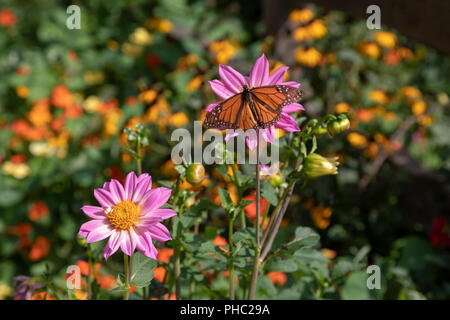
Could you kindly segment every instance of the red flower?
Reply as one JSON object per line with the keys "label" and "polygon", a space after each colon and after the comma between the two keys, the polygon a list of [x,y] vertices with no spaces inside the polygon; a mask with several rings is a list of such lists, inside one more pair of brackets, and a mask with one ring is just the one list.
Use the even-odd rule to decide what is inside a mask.
{"label": "red flower", "polygon": [[449,247],[450,245],[450,240],[449,227],[447,223],[444,218],[434,218],[432,224],[432,230],[429,236],[430,238],[431,243],[435,246],[440,244],[441,245],[445,248]]}
{"label": "red flower", "polygon": [[[256,192],[252,192],[249,196],[244,197],[243,200],[250,200],[255,201],[255,202],[252,203],[244,207],[244,212],[245,210],[247,216],[252,219],[256,219],[256,198]],[[267,206],[268,202],[267,200],[261,197],[260,198],[260,216],[263,216]]]}
{"label": "red flower", "polygon": [[8,8],[4,8],[1,12],[0,10],[0,25],[2,25],[4,27],[9,27],[15,25],[17,22],[17,18],[12,11]]}
{"label": "red flower", "polygon": [[29,218],[33,221],[37,221],[49,215],[49,209],[47,205],[44,202],[40,201],[35,201],[32,206],[29,208],[28,213]]}
{"label": "red flower", "polygon": [[40,260],[46,256],[47,256],[50,248],[50,241],[46,238],[42,236],[38,236],[32,246],[29,255],[29,259],[32,261],[36,261]]}

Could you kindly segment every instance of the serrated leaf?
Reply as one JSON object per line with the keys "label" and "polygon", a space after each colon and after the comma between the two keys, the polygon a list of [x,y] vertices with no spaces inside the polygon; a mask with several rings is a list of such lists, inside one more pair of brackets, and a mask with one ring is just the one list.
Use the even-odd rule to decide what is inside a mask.
{"label": "serrated leaf", "polygon": [[139,252],[138,252],[133,255],[132,278],[132,284],[138,287],[144,287],[149,285],[153,277],[153,269],[157,266],[157,262],[154,260],[145,256]]}
{"label": "serrated leaf", "polygon": [[262,192],[261,196],[266,199],[269,203],[275,206],[278,204],[278,199],[276,191],[274,187],[267,181],[262,181],[261,186],[261,192]]}

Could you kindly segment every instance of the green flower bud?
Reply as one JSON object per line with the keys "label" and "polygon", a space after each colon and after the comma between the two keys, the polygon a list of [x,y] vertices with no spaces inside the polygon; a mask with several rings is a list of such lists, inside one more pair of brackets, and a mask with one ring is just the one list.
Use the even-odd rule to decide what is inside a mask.
{"label": "green flower bud", "polygon": [[197,185],[201,183],[205,178],[205,169],[203,165],[198,163],[194,163],[189,165],[186,172],[186,178],[189,183],[193,185]]}
{"label": "green flower bud", "polygon": [[339,165],[338,161],[338,157],[326,158],[316,153],[312,153],[306,157],[304,163],[304,167],[303,169],[307,177],[314,179],[315,178],[326,175],[335,175],[338,173],[337,166]]}
{"label": "green flower bud", "polygon": [[326,127],[322,126],[320,126],[316,127],[313,131],[313,134],[316,135],[320,135],[324,134],[328,132]]}
{"label": "green flower bud", "polygon": [[86,238],[83,237],[79,235],[77,235],[77,240],[80,245],[85,247],[87,245],[86,241]]}
{"label": "green flower bud", "polygon": [[277,174],[274,174],[270,176],[269,181],[273,187],[277,187],[282,184],[283,180],[281,176]]}
{"label": "green flower bud", "polygon": [[349,128],[350,124],[350,122],[348,118],[344,116],[345,117],[339,117],[338,119],[328,122],[327,127],[328,133],[332,135],[334,134],[338,134],[344,132]]}

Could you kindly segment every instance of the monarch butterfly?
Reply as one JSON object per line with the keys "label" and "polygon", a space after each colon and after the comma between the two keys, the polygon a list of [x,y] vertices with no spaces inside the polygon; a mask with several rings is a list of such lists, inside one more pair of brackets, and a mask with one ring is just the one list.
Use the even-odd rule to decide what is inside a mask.
{"label": "monarch butterfly", "polygon": [[244,85],[243,91],[229,98],[217,106],[207,114],[204,124],[206,128],[243,129],[241,130],[256,129],[263,129],[268,128],[275,124],[280,119],[283,107],[296,102],[302,98],[303,93],[296,88],[283,85],[275,85],[250,88]]}

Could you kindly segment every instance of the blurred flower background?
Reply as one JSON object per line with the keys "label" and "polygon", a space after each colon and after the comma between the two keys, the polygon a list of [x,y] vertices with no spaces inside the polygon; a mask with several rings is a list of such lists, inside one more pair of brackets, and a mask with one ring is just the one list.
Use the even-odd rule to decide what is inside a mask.
{"label": "blurred flower background", "polygon": [[[66,28],[67,12],[59,0],[44,1],[2,1],[0,8],[0,228],[0,300],[19,296],[34,299],[50,299],[53,294],[37,290],[42,286],[29,277],[40,277],[63,288],[68,265],[80,265],[85,281],[96,281],[104,291],[114,287],[116,279],[112,276],[120,267],[120,257],[99,265],[93,275],[87,266],[84,243],[74,241],[79,226],[86,220],[80,209],[86,203],[94,203],[91,189],[112,178],[123,183],[127,172],[135,169],[123,129],[142,123],[149,129],[151,141],[145,151],[142,170],[152,175],[155,186],[176,178],[177,174],[170,158],[170,132],[179,127],[193,128],[193,120],[204,120],[204,107],[216,100],[207,82],[218,77],[218,64],[229,64],[248,74],[252,64],[263,52],[269,59],[271,72],[282,66],[290,67],[284,81],[298,81],[304,93],[302,119],[329,113],[348,113],[350,130],[332,139],[325,133],[317,141],[330,163],[340,162],[339,174],[316,180],[301,192],[296,189],[276,243],[285,243],[298,225],[310,226],[321,235],[320,251],[312,251],[299,258],[303,262],[292,269],[270,271],[260,285],[259,298],[421,299],[450,298],[449,262],[450,258],[449,214],[450,140],[449,133],[450,58],[389,29],[368,30],[364,20],[351,19],[344,13],[310,6],[292,11],[276,36],[267,36],[258,11],[245,1],[158,0],[146,1],[81,1],[81,30]],[[194,178],[181,184],[180,188],[197,192],[196,197],[205,197],[217,205],[222,204],[217,188],[227,189],[233,202],[242,197],[224,173],[208,166],[208,176],[199,183]],[[191,298],[222,298],[226,292],[226,270],[202,270],[196,279],[200,284]],[[205,215],[204,207],[198,214],[203,219],[195,228],[217,246],[226,246],[224,213],[216,209]],[[164,284],[173,251],[168,247],[160,247],[154,281]],[[365,268],[371,264],[380,265],[382,272],[381,290],[367,290]],[[292,134],[277,128],[277,135],[286,146]],[[254,204],[246,207],[247,220],[254,220],[257,214]],[[280,183],[278,173],[269,171],[266,178],[275,186]],[[87,299],[86,283],[74,294],[77,299]],[[101,248],[93,248],[92,256],[102,256]],[[243,199],[254,199],[255,195],[249,192]],[[268,203],[263,199],[261,216]],[[173,298],[163,293],[161,299]]]}

